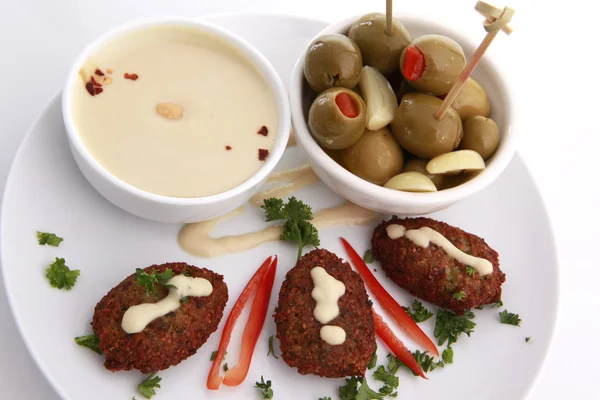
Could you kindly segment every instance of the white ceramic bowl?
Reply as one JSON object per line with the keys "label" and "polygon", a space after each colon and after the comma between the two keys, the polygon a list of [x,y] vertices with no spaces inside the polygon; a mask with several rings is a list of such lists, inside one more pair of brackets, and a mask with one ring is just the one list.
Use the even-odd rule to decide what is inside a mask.
{"label": "white ceramic bowl", "polygon": [[[266,58],[256,49],[243,39],[223,29],[202,20],[172,17],[136,21],[109,31],[90,44],[76,59],[68,75],[62,94],[62,109],[69,145],[76,162],[84,176],[100,194],[119,207],[140,217],[160,222],[181,223],[195,222],[214,218],[224,214],[238,207],[247,201],[258,189],[283,155],[290,134],[290,111],[285,89],[280,77]],[[277,106],[278,121],[275,143],[264,165],[248,180],[236,187],[225,192],[210,196],[195,198],[177,198],[154,194],[137,188],[119,179],[106,170],[91,154],[85,146],[74,123],[72,112],[72,95],[74,85],[82,83],[78,71],[90,54],[117,39],[140,29],[164,25],[175,25],[192,27],[216,36],[226,41],[236,48],[253,63],[271,90]]]}
{"label": "white ceramic bowl", "polygon": [[[506,84],[507,80],[486,55],[476,68],[473,77],[480,82],[487,92],[490,99],[492,110],[491,116],[498,124],[501,137],[499,146],[493,157],[488,160],[486,169],[466,183],[454,188],[431,193],[411,193],[392,190],[368,182],[354,175],[339,165],[324,152],[310,134],[306,121],[310,105],[311,93],[303,73],[305,53],[302,52],[295,66],[290,85],[290,99],[293,125],[298,143],[307,153],[311,167],[326,185],[341,196],[358,205],[386,214],[417,215],[431,213],[448,207],[454,203],[478,192],[493,182],[505,169],[515,152],[514,114],[508,88]],[[459,42],[469,60],[478,44],[436,21],[417,16],[397,15],[398,20],[404,24],[413,39],[425,34],[439,34],[447,36]],[[361,16],[356,16],[331,25],[316,36],[328,33],[347,33],[352,23]]]}

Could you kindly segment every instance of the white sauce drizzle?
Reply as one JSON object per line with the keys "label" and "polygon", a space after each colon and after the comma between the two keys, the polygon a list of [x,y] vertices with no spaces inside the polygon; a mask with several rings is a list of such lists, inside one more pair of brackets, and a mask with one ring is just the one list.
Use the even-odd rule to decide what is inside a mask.
{"label": "white sauce drizzle", "polygon": [[170,279],[166,284],[174,286],[169,289],[169,294],[163,299],[155,303],[146,303],[133,306],[126,311],[123,317],[121,327],[127,334],[140,333],[150,323],[154,320],[176,310],[180,305],[180,301],[183,297],[192,296],[198,297],[211,295],[213,288],[211,284],[207,279],[199,278],[188,277],[184,275],[177,275]]}
{"label": "white sauce drizzle", "polygon": [[461,263],[472,267],[482,276],[493,273],[493,266],[491,262],[486,259],[472,256],[465,253],[456,247],[446,238],[438,232],[428,227],[422,227],[418,229],[407,230],[403,225],[393,224],[385,228],[390,239],[396,239],[404,236],[417,245],[426,248],[432,243],[440,247],[451,257]]}
{"label": "white sauce drizzle", "polygon": [[337,326],[327,325],[320,328],[320,336],[322,340],[331,345],[340,345],[344,343],[346,338],[346,333],[344,329]]}
{"label": "white sauce drizzle", "polygon": [[[327,273],[325,269],[319,266],[315,266],[310,272],[314,287],[311,293],[312,298],[315,300],[316,304],[313,314],[316,320],[325,325],[334,319],[339,315],[338,299],[345,294],[346,289],[344,284]],[[323,326],[320,331],[321,338],[327,343],[331,345],[337,345],[342,344],[345,340],[346,333],[342,328],[333,326]]]}

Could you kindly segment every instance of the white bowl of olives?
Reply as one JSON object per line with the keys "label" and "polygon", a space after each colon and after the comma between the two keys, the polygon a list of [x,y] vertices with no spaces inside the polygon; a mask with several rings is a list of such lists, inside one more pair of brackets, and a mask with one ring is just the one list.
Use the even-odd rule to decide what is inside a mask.
{"label": "white bowl of olives", "polygon": [[325,184],[344,198],[358,205],[383,213],[407,215],[420,215],[438,211],[485,188],[503,172],[515,153],[515,141],[512,105],[505,78],[489,58],[484,57],[450,108],[438,119],[434,115],[475,50],[477,44],[436,21],[420,17],[401,15],[394,18],[391,34],[386,33],[385,15],[373,13],[336,22],[319,33],[300,56],[293,72],[290,90],[292,121],[299,145],[308,155],[310,165]]}

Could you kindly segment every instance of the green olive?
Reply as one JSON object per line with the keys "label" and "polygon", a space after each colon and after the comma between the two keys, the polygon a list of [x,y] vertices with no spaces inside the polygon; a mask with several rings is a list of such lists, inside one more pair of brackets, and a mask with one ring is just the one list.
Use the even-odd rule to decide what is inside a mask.
{"label": "green olive", "polygon": [[386,127],[375,131],[366,130],[359,140],[352,146],[342,151],[342,159],[345,166],[352,173],[366,180],[379,185],[382,185],[401,171],[404,160],[402,150],[396,142],[388,128]]}
{"label": "green olive", "polygon": [[399,61],[402,51],[411,41],[410,35],[406,29],[401,23],[394,19],[392,23],[392,31],[390,35],[386,31],[386,19],[385,15],[378,13],[371,13],[365,15],[353,24],[348,32],[348,36],[355,41],[361,51],[364,63],[379,70],[383,74],[387,74],[398,70]]}
{"label": "green olive", "polygon": [[487,94],[483,88],[478,82],[469,77],[465,84],[452,104],[452,106],[457,112],[461,119],[463,120],[472,115],[479,115],[484,117],[488,117],[490,113],[490,103]]}
{"label": "green olive", "polygon": [[434,96],[420,93],[408,93],[402,98],[391,125],[392,132],[400,145],[409,152],[421,158],[432,158],[444,153],[450,152],[458,146],[463,136],[463,130],[461,121],[455,110],[448,108],[443,117],[438,121],[434,116],[435,112],[442,103],[440,99]]}
{"label": "green olive", "polygon": [[475,116],[471,116],[464,120],[463,126],[464,130],[464,135],[459,148],[473,150],[480,154],[483,159],[486,160],[493,155],[497,148],[499,143],[499,129],[497,125],[492,119],[476,115]]}
{"label": "green olive", "polygon": [[[407,82],[418,91],[432,94],[437,96],[447,94],[459,77],[466,64],[466,59],[463,51],[459,44],[447,37],[439,35],[426,35],[413,40],[413,42],[403,50],[400,60],[400,68]],[[424,70],[416,72],[411,69],[410,65],[416,65],[412,62],[405,64],[407,53],[413,51],[415,46],[424,60]],[[407,75],[408,71],[414,72],[414,75]]]}
{"label": "green olive", "polygon": [[428,160],[418,158],[407,161],[404,165],[402,172],[416,172],[420,173],[424,175],[432,181],[438,190],[440,190],[444,187],[444,183],[447,176],[439,174],[434,175],[427,172],[426,167]]}
{"label": "green olive", "polygon": [[331,87],[344,87],[350,89],[354,88],[358,83],[362,69],[362,58],[360,50],[354,41],[346,36],[339,34],[328,34],[318,38],[310,44],[305,56],[304,73],[306,79],[309,85],[315,92],[319,93]]}
{"label": "green olive", "polygon": [[[327,149],[338,150],[346,148],[354,144],[360,138],[364,131],[366,126],[366,105],[360,96],[353,91],[345,88],[330,88],[317,96],[310,108],[308,118],[308,127],[313,136],[322,147]],[[357,112],[355,117],[346,117],[336,102],[336,98],[341,95],[344,96],[349,96]]]}

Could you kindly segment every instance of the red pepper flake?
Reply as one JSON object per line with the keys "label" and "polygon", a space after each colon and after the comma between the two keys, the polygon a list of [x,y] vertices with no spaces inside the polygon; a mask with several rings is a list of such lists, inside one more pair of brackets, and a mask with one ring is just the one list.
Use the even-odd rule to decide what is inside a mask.
{"label": "red pepper flake", "polygon": [[103,76],[105,75],[100,69],[96,69],[95,74],[99,76]]}
{"label": "red pepper flake", "polygon": [[103,89],[100,87],[94,87],[94,91],[95,91],[94,95],[95,95],[99,94],[103,92]]}
{"label": "red pepper flake", "polygon": [[269,155],[269,151],[266,149],[258,149],[258,157],[260,161],[264,161],[268,156]]}
{"label": "red pepper flake", "polygon": [[140,77],[138,75],[134,73],[134,74],[125,73],[124,76],[125,79],[127,79],[135,81]]}
{"label": "red pepper flake", "polygon": [[91,81],[85,84],[85,87],[89,94],[93,96],[95,95],[94,87]]}
{"label": "red pepper flake", "polygon": [[228,151],[232,149],[232,147],[230,146],[225,146],[226,150],[228,150]]}
{"label": "red pepper flake", "polygon": [[262,126],[258,132],[256,132],[260,135],[267,136],[268,134],[268,130],[266,126]]}
{"label": "red pepper flake", "polygon": [[93,76],[90,79],[92,84],[93,84],[94,87],[101,87],[102,85],[102,84],[96,81]]}

